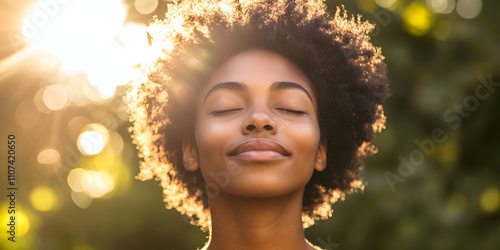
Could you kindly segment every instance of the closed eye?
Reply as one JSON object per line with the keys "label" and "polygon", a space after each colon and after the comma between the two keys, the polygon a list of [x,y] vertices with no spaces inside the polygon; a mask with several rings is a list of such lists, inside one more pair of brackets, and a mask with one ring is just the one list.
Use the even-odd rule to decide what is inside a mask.
{"label": "closed eye", "polygon": [[304,111],[291,109],[281,108],[275,108],[278,110],[283,111],[289,113],[300,115],[306,114],[306,112]]}
{"label": "closed eye", "polygon": [[211,114],[216,115],[225,114],[237,111],[243,110],[243,108],[235,108],[233,109],[229,109],[219,110],[215,110],[211,112]]}

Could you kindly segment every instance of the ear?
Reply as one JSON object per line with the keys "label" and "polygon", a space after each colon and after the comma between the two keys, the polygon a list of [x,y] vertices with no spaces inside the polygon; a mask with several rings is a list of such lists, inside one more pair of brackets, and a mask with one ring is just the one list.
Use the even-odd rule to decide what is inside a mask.
{"label": "ear", "polygon": [[197,151],[192,138],[184,138],[182,144],[182,148],[183,164],[184,168],[188,171],[196,171],[199,167],[197,156]]}
{"label": "ear", "polygon": [[317,154],[315,162],[315,167],[314,167],[316,171],[322,171],[326,168],[327,152],[327,145],[326,141],[321,141],[318,147]]}

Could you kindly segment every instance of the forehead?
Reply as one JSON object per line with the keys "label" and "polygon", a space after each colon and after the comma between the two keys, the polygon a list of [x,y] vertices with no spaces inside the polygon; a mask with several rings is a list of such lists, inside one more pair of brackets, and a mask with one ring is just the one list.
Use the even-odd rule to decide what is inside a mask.
{"label": "forehead", "polygon": [[242,52],[235,55],[224,63],[214,72],[201,93],[205,94],[215,85],[222,82],[242,82],[250,88],[268,87],[274,82],[282,81],[283,82],[293,82],[299,84],[313,95],[313,92],[308,79],[302,71],[293,63],[284,57],[276,53],[266,50],[255,49]]}

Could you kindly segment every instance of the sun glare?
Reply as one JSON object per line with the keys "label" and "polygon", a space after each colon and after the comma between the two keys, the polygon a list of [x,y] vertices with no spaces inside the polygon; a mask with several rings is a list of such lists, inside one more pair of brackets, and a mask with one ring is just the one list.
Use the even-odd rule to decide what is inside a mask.
{"label": "sun glare", "polygon": [[[146,26],[136,24],[124,24],[126,13],[126,8],[120,0],[99,1],[95,0],[77,0],[73,1],[54,1],[49,3],[40,1],[35,4],[33,8],[24,19],[21,29],[23,36],[31,42],[29,49],[41,50],[51,53],[61,60],[64,70],[86,73],[89,83],[96,87],[101,98],[105,99],[113,96],[117,86],[126,84],[134,78],[131,67],[144,61],[151,60],[152,54],[148,52],[149,46],[147,39]],[[63,103],[49,103],[51,111],[63,108]]]}

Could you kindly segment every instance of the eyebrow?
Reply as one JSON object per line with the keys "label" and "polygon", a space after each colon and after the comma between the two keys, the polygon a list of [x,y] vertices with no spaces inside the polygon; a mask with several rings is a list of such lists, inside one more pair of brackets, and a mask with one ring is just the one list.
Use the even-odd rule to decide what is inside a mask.
{"label": "eyebrow", "polygon": [[209,90],[205,97],[204,102],[206,101],[210,94],[217,90],[221,89],[236,90],[234,91],[246,92],[248,91],[247,87],[243,84],[238,82],[223,82],[215,85]]}
{"label": "eyebrow", "polygon": [[272,92],[277,91],[292,89],[296,89],[304,92],[309,98],[312,102],[312,98],[308,91],[302,86],[300,84],[292,82],[275,82],[271,85],[270,89]]}
{"label": "eyebrow", "polygon": [[[236,91],[247,92],[248,90],[247,86],[245,84],[238,82],[223,82],[215,85],[208,91],[205,97],[204,102],[206,101],[210,94],[217,90],[222,89],[234,90]],[[284,90],[294,89],[302,91],[308,96],[312,102],[312,98],[308,91],[302,86],[300,84],[292,82],[278,81],[280,82],[274,82],[271,86],[269,91],[274,92]]]}

